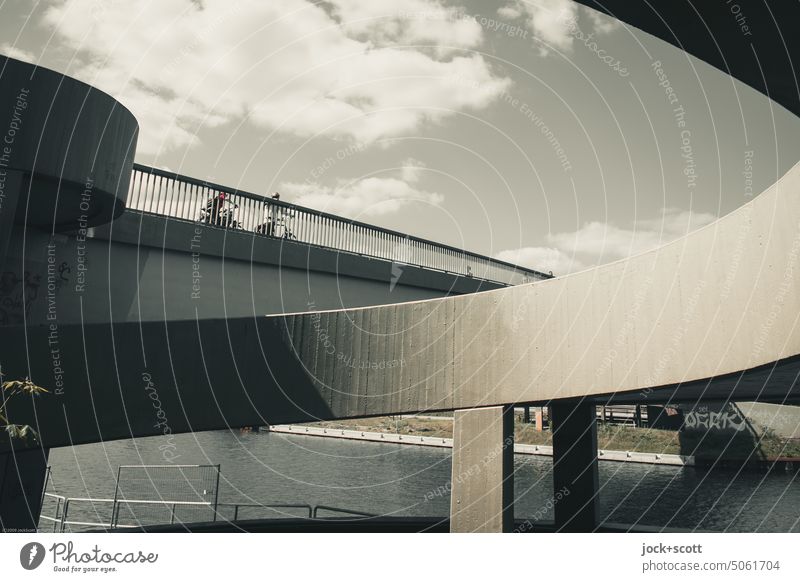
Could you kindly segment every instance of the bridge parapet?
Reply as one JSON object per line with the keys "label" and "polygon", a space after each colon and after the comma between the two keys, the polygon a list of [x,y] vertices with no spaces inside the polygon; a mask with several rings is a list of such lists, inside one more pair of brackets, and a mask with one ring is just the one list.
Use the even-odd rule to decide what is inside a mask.
{"label": "bridge parapet", "polygon": [[[142,165],[134,164],[128,199],[128,208],[189,221],[202,221],[211,226],[247,231],[266,236],[378,259],[389,260],[399,265],[408,265],[510,285],[549,279],[551,275],[454,247],[282,201]],[[217,206],[209,205],[220,193],[224,193],[224,201]]]}

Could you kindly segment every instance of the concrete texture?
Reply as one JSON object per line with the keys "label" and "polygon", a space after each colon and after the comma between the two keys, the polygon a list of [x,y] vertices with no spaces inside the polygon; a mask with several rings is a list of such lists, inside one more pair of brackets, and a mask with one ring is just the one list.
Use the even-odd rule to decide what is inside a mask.
{"label": "concrete texture", "polygon": [[770,432],[780,437],[794,439],[800,439],[800,407],[792,405],[782,405],[754,402],[737,402],[733,404],[746,420],[751,428],[759,435]]}
{"label": "concrete texture", "polygon": [[513,406],[469,409],[456,411],[454,419],[453,456],[452,462],[450,528],[452,532],[511,532],[514,523],[513,510],[513,474],[514,470],[513,455]]}
{"label": "concrete texture", "polygon": [[60,230],[78,227],[81,222],[90,225],[106,223],[123,212],[138,135],[138,123],[132,114],[114,99],[96,88],[51,70],[0,55],[0,115],[17,129],[11,143],[3,143],[11,149],[4,164],[9,174],[16,174],[21,179],[19,191],[5,193],[7,198],[16,197],[16,223]]}
{"label": "concrete texture", "polygon": [[49,232],[18,227],[12,232],[0,292],[0,325],[27,324],[28,328],[55,322],[59,325],[137,321],[169,321],[219,318],[258,317],[269,314],[373,305],[431,298],[498,288],[498,284],[405,265],[399,273],[390,262],[237,231],[227,231],[205,225],[127,211],[109,227],[90,229],[85,240],[71,233],[51,237]]}

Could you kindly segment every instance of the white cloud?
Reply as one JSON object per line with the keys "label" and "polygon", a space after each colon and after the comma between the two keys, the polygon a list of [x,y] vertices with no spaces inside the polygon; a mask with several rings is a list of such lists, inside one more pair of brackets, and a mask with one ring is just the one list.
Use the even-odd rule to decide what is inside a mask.
{"label": "white cloud", "polygon": [[413,158],[408,158],[403,163],[401,173],[402,179],[411,182],[417,182],[422,171],[426,166],[424,163]]}
{"label": "white cloud", "polygon": [[572,38],[568,33],[566,22],[577,17],[578,5],[571,0],[535,0],[524,3],[528,25],[534,35],[548,45],[553,46],[561,50],[570,50],[572,43]]}
{"label": "white cloud", "polygon": [[497,14],[502,18],[510,20],[514,20],[518,18],[522,15],[522,11],[518,7],[514,5],[508,5],[502,7],[498,9]]}
{"label": "white cloud", "polygon": [[496,258],[513,264],[527,267],[544,272],[551,271],[555,274],[563,274],[583,269],[584,265],[575,257],[570,255],[559,249],[551,247],[522,247],[524,248],[505,250],[497,253]]}
{"label": "white cloud", "polygon": [[[397,46],[406,42],[470,49],[482,40],[480,27],[472,20],[426,20],[415,16],[407,9],[391,12],[387,2],[336,0],[328,10],[310,0],[257,1],[253,0],[217,0],[132,3],[111,1],[98,5],[97,0],[59,0],[46,10],[43,20],[55,33],[54,52],[75,57],[71,70],[65,71],[114,95],[134,112],[141,124],[140,150],[148,153],[195,144],[199,127],[216,126],[246,117],[261,127],[303,136],[321,133],[368,142],[387,136],[418,130],[425,122],[437,122],[459,110],[484,108],[506,88],[511,80],[496,76],[481,55],[444,55],[445,51]],[[445,8],[436,0],[414,0],[413,9],[453,17],[452,9]],[[451,80],[455,75],[473,80],[479,91],[453,91]]]}
{"label": "white cloud", "polygon": [[621,27],[621,22],[618,20],[598,11],[585,7],[584,8],[584,13],[588,18],[594,31],[600,34],[607,34]]}
{"label": "white cloud", "polygon": [[0,46],[0,53],[14,59],[20,60],[33,63],[36,62],[36,58],[34,54],[30,52],[14,46],[9,43],[2,43]]}
{"label": "white cloud", "polygon": [[437,206],[444,202],[444,197],[440,194],[426,191],[415,186],[420,176],[422,164],[416,160],[410,159],[404,162],[398,173],[400,177],[370,177],[351,181],[341,180],[333,187],[314,182],[288,182],[281,185],[281,194],[288,194],[287,199],[294,203],[334,214],[356,218],[384,215],[396,212],[404,207],[414,203]]}
{"label": "white cloud", "polygon": [[341,22],[343,27],[352,37],[368,41],[380,46],[395,45],[419,45],[434,44],[437,54],[446,54],[456,49],[478,46],[482,41],[482,29],[474,19],[465,16],[463,9],[453,6],[445,6],[437,0],[404,0],[401,4],[394,0],[331,0],[334,10],[334,14]]}
{"label": "white cloud", "polygon": [[661,217],[637,220],[631,228],[622,228],[609,223],[594,221],[586,223],[577,231],[549,234],[546,238],[549,247],[525,247],[520,249],[503,251],[496,256],[500,259],[515,262],[510,258],[517,254],[524,265],[541,270],[551,270],[558,275],[576,271],[586,267],[620,259],[652,249],[667,243],[716,220],[716,215],[669,208],[663,210]]}
{"label": "white cloud", "polygon": [[661,217],[636,221],[632,228],[622,228],[612,224],[594,221],[586,223],[583,227],[573,232],[550,234],[547,238],[549,243],[567,252],[572,252],[594,257],[598,260],[615,260],[652,249],[713,221],[717,218],[710,213],[699,213],[674,209],[664,209]]}
{"label": "white cloud", "polygon": [[597,11],[582,6],[571,0],[515,0],[497,11],[500,16],[507,19],[514,20],[524,15],[526,25],[536,38],[544,44],[540,48],[540,53],[544,55],[548,54],[548,46],[556,48],[561,51],[569,52],[573,46],[574,39],[570,29],[569,23],[579,21],[579,15],[585,15],[588,21],[586,28],[586,33],[607,34],[618,28],[619,24],[616,20]]}

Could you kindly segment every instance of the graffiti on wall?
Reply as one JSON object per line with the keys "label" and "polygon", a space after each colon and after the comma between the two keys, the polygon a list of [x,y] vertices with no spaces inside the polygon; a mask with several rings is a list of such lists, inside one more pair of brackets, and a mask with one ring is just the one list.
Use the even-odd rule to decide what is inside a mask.
{"label": "graffiti on wall", "polygon": [[13,272],[7,271],[0,274],[0,325],[8,325],[23,324],[30,311],[32,304],[38,296],[41,283],[41,276],[25,271],[22,279]]}
{"label": "graffiti on wall", "polygon": [[728,404],[720,407],[715,411],[713,407],[706,405],[699,405],[685,412],[683,426],[684,430],[701,430],[703,431],[714,430],[740,432],[746,429],[746,420],[736,408]]}
{"label": "graffiti on wall", "polygon": [[[39,296],[42,280],[42,275],[25,270],[22,277],[11,271],[6,271],[0,274],[0,325],[21,325],[29,318],[32,305]],[[58,276],[54,282],[56,294],[63,285],[69,281],[68,274],[72,271],[65,260],[57,268]]]}

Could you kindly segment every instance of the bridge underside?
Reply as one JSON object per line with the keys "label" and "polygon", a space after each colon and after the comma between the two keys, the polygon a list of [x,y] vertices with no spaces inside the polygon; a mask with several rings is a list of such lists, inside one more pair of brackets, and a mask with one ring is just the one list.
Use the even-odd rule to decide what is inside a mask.
{"label": "bridge underside", "polygon": [[[436,351],[402,354],[392,359],[361,360],[350,351],[327,353],[324,343],[316,346],[315,362],[304,361],[288,334],[300,326],[281,317],[189,321],[72,325],[58,327],[59,364],[69,382],[61,391],[23,403],[14,403],[14,417],[37,427],[43,446],[50,447],[165,434],[164,415],[171,433],[326,420],[438,411],[507,404],[546,405],[559,399],[560,388],[529,390],[530,397],[512,383],[513,393],[502,382],[485,384],[471,396],[470,382],[454,383],[451,378],[459,373],[450,365],[437,370]],[[632,403],[686,403],[706,401],[757,401],[779,403],[800,402],[800,358],[794,356],[743,371],[667,385],[575,396],[593,404]],[[48,327],[4,327],[9,343],[4,352],[10,364],[3,369],[7,377],[51,375],[55,360],[47,345],[52,335]],[[380,319],[370,325],[358,316],[351,324],[356,327],[384,326]],[[353,342],[343,334],[331,336],[342,346]],[[315,321],[307,316],[305,323],[315,337]],[[334,383],[321,378],[327,368]]]}

